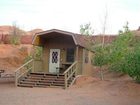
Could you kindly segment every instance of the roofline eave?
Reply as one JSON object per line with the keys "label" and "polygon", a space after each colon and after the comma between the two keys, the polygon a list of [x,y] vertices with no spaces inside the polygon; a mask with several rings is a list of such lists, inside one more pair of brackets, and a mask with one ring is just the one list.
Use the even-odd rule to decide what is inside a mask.
{"label": "roofline eave", "polygon": [[69,32],[55,29],[51,29],[53,30],[49,30],[41,32],[35,34],[32,41],[32,45],[36,45],[34,43],[36,38],[38,37],[36,36],[41,36],[49,33],[54,32],[62,34],[66,34],[67,35],[72,36],[72,38],[74,42],[75,45],[79,45],[78,44],[74,36],[76,34]]}

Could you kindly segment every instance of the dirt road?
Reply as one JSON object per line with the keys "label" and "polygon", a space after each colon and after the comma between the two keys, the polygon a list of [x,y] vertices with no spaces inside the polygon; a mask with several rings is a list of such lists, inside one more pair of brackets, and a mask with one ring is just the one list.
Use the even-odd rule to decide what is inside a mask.
{"label": "dirt road", "polygon": [[102,81],[94,79],[93,80],[87,83],[77,84],[66,90],[59,88],[19,88],[21,87],[15,88],[13,83],[7,82],[8,83],[2,82],[0,84],[0,105],[140,105],[140,84],[137,84],[132,81]]}

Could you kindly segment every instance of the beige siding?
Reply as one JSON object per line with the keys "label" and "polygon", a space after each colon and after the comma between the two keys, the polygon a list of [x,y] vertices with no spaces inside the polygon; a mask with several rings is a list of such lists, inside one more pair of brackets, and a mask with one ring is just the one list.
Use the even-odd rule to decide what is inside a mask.
{"label": "beige siding", "polygon": [[50,40],[46,40],[46,43],[44,47],[43,56],[43,61],[44,65],[43,63],[44,72],[49,72],[49,61],[50,53],[50,49],[60,49],[60,67],[62,63],[65,62],[66,62],[66,49],[69,48],[75,48],[75,46],[73,42],[74,41],[70,41],[69,43],[69,40],[59,39],[55,38],[57,39]]}
{"label": "beige siding", "polygon": [[83,67],[82,73],[83,75],[87,75],[92,76],[94,71],[93,64],[92,66],[91,60],[93,56],[93,52],[89,51],[88,52],[88,56],[89,60],[88,58],[88,63],[85,63],[85,53],[86,49],[83,49],[83,62],[82,69]]}
{"label": "beige siding", "polygon": [[78,49],[78,67],[76,75],[77,74],[78,75],[82,75],[82,67],[83,55],[83,49],[84,48],[80,47]]}
{"label": "beige siding", "polygon": [[45,48],[44,46],[43,55],[43,64],[44,72],[50,72],[48,71],[49,61],[49,50],[47,46]]}
{"label": "beige siding", "polygon": [[76,46],[73,41],[73,39],[68,37],[69,38],[65,38],[65,41],[63,37],[58,37],[60,38],[50,38],[50,39],[48,38],[44,39],[43,53],[42,62],[38,61],[35,61],[34,66],[35,64],[34,69],[34,71],[41,72],[49,72],[49,63],[50,53],[50,49],[60,49],[60,62],[60,66],[62,66],[61,64],[64,63],[66,63],[66,49],[69,48],[74,48],[75,50],[75,60],[79,61],[78,62],[78,66],[77,73],[75,74],[80,75],[92,75],[93,73],[93,67],[91,63],[91,59],[93,54],[92,52],[89,52],[89,62],[87,63],[85,63],[85,59],[84,55],[85,53],[85,49],[82,47],[78,46],[78,50],[77,55],[78,55],[76,58]]}
{"label": "beige siding", "polygon": [[38,60],[35,60],[34,63],[34,72],[43,72],[43,62]]}

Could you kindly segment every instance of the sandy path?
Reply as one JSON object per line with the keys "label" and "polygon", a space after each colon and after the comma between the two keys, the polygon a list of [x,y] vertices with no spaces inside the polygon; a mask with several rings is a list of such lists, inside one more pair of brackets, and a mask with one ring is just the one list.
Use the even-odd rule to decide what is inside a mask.
{"label": "sandy path", "polygon": [[15,88],[13,83],[1,83],[0,86],[0,105],[140,105],[140,85],[135,83],[131,81],[103,81],[95,80],[97,81],[92,81],[92,82],[85,85],[76,85],[66,90],[59,88],[19,88],[21,87]]}

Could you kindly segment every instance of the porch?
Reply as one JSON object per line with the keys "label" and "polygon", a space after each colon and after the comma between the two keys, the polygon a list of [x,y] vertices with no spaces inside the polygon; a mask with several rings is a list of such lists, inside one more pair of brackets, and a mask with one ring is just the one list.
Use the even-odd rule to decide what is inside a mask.
{"label": "porch", "polygon": [[66,89],[68,87],[73,84],[75,77],[76,77],[77,63],[76,61],[69,67],[66,69],[64,73],[53,73],[33,72],[32,69],[33,71],[33,66],[34,60],[32,59],[26,63],[19,68],[15,71],[15,86],[26,87],[62,87]]}

